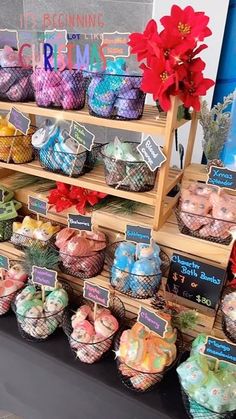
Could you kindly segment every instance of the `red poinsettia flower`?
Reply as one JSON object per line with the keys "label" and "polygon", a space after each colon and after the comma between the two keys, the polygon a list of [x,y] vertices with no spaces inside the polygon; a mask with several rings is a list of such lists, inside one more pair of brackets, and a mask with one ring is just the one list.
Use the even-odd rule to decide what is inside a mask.
{"label": "red poinsettia flower", "polygon": [[92,206],[99,202],[99,200],[107,196],[107,195],[99,192],[93,191],[83,188],[69,185],[59,182],[56,183],[57,188],[50,191],[48,198],[48,203],[55,206],[57,212],[61,212],[71,207],[72,206],[76,205],[77,210],[83,215],[86,211],[86,206],[88,202]]}
{"label": "red poinsettia flower", "polygon": [[191,6],[187,6],[186,8],[182,9],[177,5],[173,5],[171,9],[171,16],[165,16],[160,20],[165,29],[172,33],[176,37],[179,39],[193,39],[196,41],[203,41],[205,37],[210,36],[212,32],[207,26],[209,21],[209,17],[203,12],[195,12]]}
{"label": "red poinsettia flower", "polygon": [[158,58],[160,59],[154,58],[151,60],[150,67],[147,67],[144,63],[140,67],[144,71],[143,78],[141,88],[144,92],[148,93],[152,93],[154,100],[158,100],[162,109],[166,111],[170,109],[171,104],[170,99],[170,93],[169,89],[175,85],[175,74],[169,66],[167,61],[162,57]]}
{"label": "red poinsettia flower", "polygon": [[195,72],[189,72],[185,80],[183,80],[183,87],[178,93],[180,98],[183,102],[184,106],[188,108],[193,107],[194,110],[199,111],[201,107],[200,100],[200,96],[206,95],[207,90],[214,85],[214,81],[210,79],[204,78],[202,72],[193,73]]}
{"label": "red poinsettia flower", "polygon": [[48,203],[55,206],[57,212],[61,212],[73,206],[73,202],[70,198],[70,185],[65,184],[61,182],[56,182],[56,189],[51,190],[49,195],[48,198]]}
{"label": "red poinsettia flower", "polygon": [[82,188],[78,188],[81,189],[80,194],[80,196],[78,204],[77,203],[76,208],[80,214],[85,214],[86,212],[86,205],[87,203],[92,206],[93,206],[99,202],[99,201],[107,196],[106,194]]}
{"label": "red poinsettia flower", "polygon": [[174,65],[175,64],[181,61],[182,61],[182,56],[184,56],[196,46],[196,42],[192,39],[186,40],[183,41],[185,42],[180,42],[179,38],[174,35],[171,31],[163,30],[160,34],[158,39],[157,42],[160,50],[162,50],[164,55],[165,59],[172,59]]}
{"label": "red poinsettia flower", "polygon": [[158,54],[158,47],[156,42],[158,38],[157,26],[156,22],[152,18],[148,23],[143,33],[133,33],[130,35],[128,45],[132,46],[131,47],[131,54],[137,54],[137,60],[140,61],[146,58],[149,60],[152,55]]}

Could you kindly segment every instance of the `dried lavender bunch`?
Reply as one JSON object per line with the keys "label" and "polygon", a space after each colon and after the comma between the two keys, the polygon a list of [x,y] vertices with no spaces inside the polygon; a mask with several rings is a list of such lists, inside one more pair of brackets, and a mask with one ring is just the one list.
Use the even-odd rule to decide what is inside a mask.
{"label": "dried lavender bunch", "polygon": [[227,139],[227,135],[230,127],[230,120],[231,112],[224,112],[233,102],[234,96],[233,92],[227,96],[223,98],[223,103],[218,103],[210,110],[208,109],[207,102],[203,100],[202,108],[200,114],[200,123],[203,128],[203,135],[204,133],[202,144],[205,155],[208,160],[218,159],[225,143]]}

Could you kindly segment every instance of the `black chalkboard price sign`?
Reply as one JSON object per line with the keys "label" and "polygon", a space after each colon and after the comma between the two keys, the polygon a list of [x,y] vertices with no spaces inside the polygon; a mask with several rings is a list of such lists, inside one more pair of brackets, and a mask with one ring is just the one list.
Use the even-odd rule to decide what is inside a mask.
{"label": "black chalkboard price sign", "polygon": [[170,269],[167,281],[167,291],[209,308],[215,309],[219,301],[226,274],[225,270],[219,268],[175,253],[172,256]]}
{"label": "black chalkboard price sign", "polygon": [[97,285],[91,283],[87,281],[84,282],[83,294],[84,298],[85,298],[97,304],[107,307],[109,306],[110,295],[110,291],[107,289]]}
{"label": "black chalkboard price sign", "polygon": [[30,126],[30,119],[28,118],[22,113],[15,108],[13,107],[10,112],[8,119],[11,124],[18,130],[22,132],[23,134],[27,134]]}
{"label": "black chalkboard price sign", "polygon": [[70,128],[69,134],[74,140],[80,144],[90,152],[92,148],[94,143],[95,137],[95,135],[91,132],[84,126],[74,121],[72,121]]}
{"label": "black chalkboard price sign", "polygon": [[234,364],[236,364],[236,345],[225,340],[219,339],[212,336],[207,336],[207,338],[203,354],[207,356],[213,357],[219,361],[222,361]]}
{"label": "black chalkboard price sign", "polygon": [[48,202],[37,198],[32,196],[28,196],[28,209],[33,212],[39,215],[47,215],[48,206]]}
{"label": "black chalkboard price sign", "polygon": [[208,175],[207,184],[216,186],[234,191],[236,190],[236,171],[231,170],[224,167],[223,168],[221,167],[211,166]]}
{"label": "black chalkboard price sign", "polygon": [[166,161],[166,157],[163,153],[161,148],[151,136],[149,136],[141,142],[137,148],[144,161],[145,161],[151,171],[155,171],[158,168]]}
{"label": "black chalkboard price sign", "polygon": [[125,236],[126,240],[134,241],[134,242],[138,243],[149,244],[151,243],[152,235],[152,229],[144,227],[132,225],[127,225],[126,228]]}
{"label": "black chalkboard price sign", "polygon": [[145,326],[150,330],[162,337],[164,337],[167,330],[167,328],[168,322],[163,318],[153,311],[147,309],[142,306],[140,306],[137,321]]}
{"label": "black chalkboard price sign", "polygon": [[91,216],[85,216],[77,214],[68,214],[68,227],[71,228],[72,228],[85,231],[92,231],[92,220]]}

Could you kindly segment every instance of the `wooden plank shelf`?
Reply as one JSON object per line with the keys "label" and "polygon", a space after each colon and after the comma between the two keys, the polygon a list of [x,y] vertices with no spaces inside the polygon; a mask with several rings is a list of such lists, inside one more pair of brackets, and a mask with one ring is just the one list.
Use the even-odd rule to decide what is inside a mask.
{"label": "wooden plank shelf", "polygon": [[[39,161],[35,160],[30,163],[22,164],[11,164],[0,162],[0,168],[3,168],[40,177],[46,179],[57,181],[76,186],[78,186],[115,196],[124,198],[154,206],[157,198],[157,191],[158,177],[154,189],[148,192],[133,192],[125,191],[109,187],[105,182],[103,165],[98,165],[90,172],[78,178],[74,178],[51,172],[44,170],[40,165]],[[182,171],[177,169],[170,169],[166,186],[166,194],[168,194],[171,190],[180,180],[182,175]]]}
{"label": "wooden plank shelf", "polygon": [[[185,343],[191,342],[199,333],[213,334],[211,335],[221,338],[225,338],[221,329],[221,315],[219,310],[216,322],[214,315],[205,313],[198,311],[197,314],[197,320],[193,329],[185,330],[184,335]],[[147,299],[142,300],[131,298],[123,294],[113,290],[109,282],[109,274],[105,269],[100,275],[89,279],[90,282],[108,288],[121,299],[125,307],[127,317],[133,318],[138,313],[140,305],[150,309],[152,305],[153,299]],[[1,253],[13,260],[18,259],[22,260],[23,252],[17,249],[9,242],[3,242],[1,245]],[[81,295],[82,293],[84,281],[81,279],[71,276],[66,275],[60,272],[58,277],[72,285],[76,294]],[[163,296],[163,291],[159,290],[159,294]],[[173,304],[175,306],[179,306],[174,301]]]}
{"label": "wooden plank shelf", "polygon": [[[228,246],[199,239],[181,234],[178,228],[176,217],[173,213],[164,225],[157,231],[153,231],[153,237],[164,249],[169,256],[175,251],[184,254],[193,256],[207,263],[211,263],[224,268],[227,266],[232,248],[232,243]],[[144,226],[152,227],[154,215],[154,207],[151,206],[142,205],[132,214],[118,213],[111,208],[104,208],[93,212],[93,219],[94,225],[105,231],[110,236],[111,240],[117,239],[118,233],[121,240],[127,224],[134,224]],[[37,191],[39,187],[36,184],[16,190],[15,197],[26,206],[28,201],[28,195],[34,195],[42,199],[46,199],[48,192],[40,193]],[[53,221],[67,225],[67,216],[68,212],[72,213],[77,211],[72,207],[68,210],[61,213],[56,213],[54,209],[50,208],[48,212],[47,218]],[[11,188],[11,186],[17,178],[17,173],[13,174],[6,176],[4,169],[3,171],[4,177],[0,178],[0,183],[7,187]]]}
{"label": "wooden plank shelf", "polygon": [[[75,111],[45,108],[39,107],[33,102],[24,103],[20,102],[10,103],[12,102],[4,102],[0,101],[0,109],[8,111],[14,106],[20,111],[28,114],[41,116],[49,118],[56,118],[62,120],[75,121],[82,123],[106,127],[110,128],[123,129],[129,131],[161,135],[165,135],[166,124],[167,118],[165,114],[161,114],[158,117],[158,111],[155,106],[145,105],[143,117],[139,120],[132,120],[128,121],[100,118],[89,115],[87,107],[79,111]],[[177,122],[173,128],[178,128],[190,121],[188,121],[183,119]]]}

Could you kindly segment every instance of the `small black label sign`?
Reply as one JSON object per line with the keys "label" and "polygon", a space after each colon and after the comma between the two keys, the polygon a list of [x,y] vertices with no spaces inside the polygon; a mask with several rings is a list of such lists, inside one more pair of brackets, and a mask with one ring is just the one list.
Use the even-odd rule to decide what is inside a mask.
{"label": "small black label sign", "polygon": [[46,201],[36,198],[32,196],[28,196],[28,209],[33,212],[40,215],[47,215],[48,204]]}
{"label": "small black label sign", "polygon": [[0,254],[0,268],[2,268],[6,270],[9,270],[9,258],[5,256]]}
{"label": "small black label sign", "polygon": [[32,280],[34,284],[37,284],[43,286],[47,286],[51,288],[55,288],[56,287],[57,279],[57,272],[52,270],[49,270],[46,268],[35,266],[33,266],[32,269]]}
{"label": "small black label sign", "polygon": [[232,190],[236,190],[236,171],[231,170],[226,168],[211,166],[208,174],[208,178],[206,183],[212,185]]}
{"label": "small black label sign", "polygon": [[1,188],[0,190],[0,203],[4,203],[4,199],[5,195],[4,197],[4,192]]}
{"label": "small black label sign", "polygon": [[91,151],[95,139],[95,135],[91,132],[84,126],[74,121],[71,122],[70,128],[69,135],[76,141],[89,151]]}
{"label": "small black label sign", "polygon": [[133,241],[137,243],[142,243],[149,244],[151,243],[152,235],[152,229],[138,226],[128,225],[126,226],[126,230],[125,237],[126,235],[126,240]]}
{"label": "small black label sign", "polygon": [[154,312],[147,309],[142,306],[140,306],[137,321],[147,327],[152,331],[158,334],[159,336],[164,337],[166,332],[167,332],[167,328],[168,322],[164,319]]}
{"label": "small black label sign", "polygon": [[92,301],[97,304],[107,307],[109,306],[110,295],[110,291],[109,290],[91,283],[86,281],[84,283],[83,294],[84,298],[85,298]]}
{"label": "small black label sign", "polygon": [[68,227],[71,228],[77,229],[79,230],[92,231],[92,218],[89,216],[85,216],[77,214],[68,214]]}
{"label": "small black label sign", "polygon": [[217,267],[174,253],[172,257],[171,265],[167,281],[167,290],[179,296],[213,309],[215,309],[219,301],[225,277],[225,271]]}
{"label": "small black label sign", "polygon": [[159,167],[166,161],[166,157],[163,153],[161,148],[160,147],[151,136],[149,136],[141,142],[137,148],[142,157],[152,172],[153,171],[154,171]]}
{"label": "small black label sign", "polygon": [[211,336],[207,336],[207,338],[204,351],[203,353],[208,356],[218,359],[220,361],[228,362],[229,363],[236,364],[236,345],[225,340],[222,340]]}
{"label": "small black label sign", "polygon": [[27,134],[30,126],[30,119],[28,118],[22,113],[15,108],[13,107],[10,112],[8,119],[11,124],[18,130],[22,132],[23,134]]}

